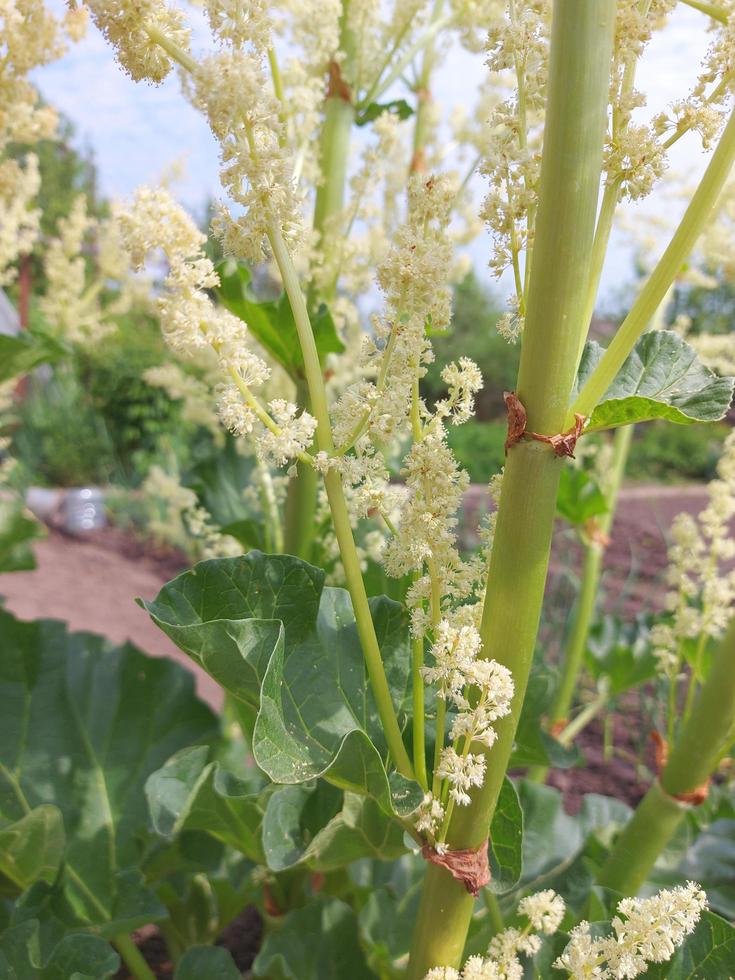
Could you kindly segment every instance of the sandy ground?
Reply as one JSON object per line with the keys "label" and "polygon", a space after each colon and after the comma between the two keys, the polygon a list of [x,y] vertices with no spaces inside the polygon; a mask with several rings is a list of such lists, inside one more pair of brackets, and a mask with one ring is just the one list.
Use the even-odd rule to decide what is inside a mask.
{"label": "sandy ground", "polygon": [[[162,585],[181,570],[181,558],[170,554],[152,554],[115,528],[109,528],[85,538],[73,538],[53,531],[35,547],[38,566],[34,571],[0,575],[0,595],[5,597],[7,607],[21,618],[54,618],[66,621],[72,629],[100,632],[116,642],[129,640],[151,655],[171,657],[197,672],[198,692],[207,702],[215,706],[222,700],[218,687],[180,652],[134,602],[136,596],[153,599]],[[666,533],[674,516],[684,509],[695,513],[707,502],[704,488],[698,487],[631,487],[623,490],[606,563],[606,595],[625,612],[661,607],[663,596],[661,575],[666,563]],[[555,590],[574,572],[580,552],[571,532],[560,529],[555,536],[550,589]],[[471,488],[466,505],[466,526],[470,528],[478,511],[484,510],[484,487]]]}
{"label": "sandy ground", "polygon": [[21,619],[50,618],[64,620],[72,630],[84,630],[103,634],[114,642],[131,641],[142,650],[154,656],[168,656],[191,669],[196,674],[198,694],[215,708],[223,701],[221,691],[216,683],[197,667],[153,623],[146,612],[136,604],[135,598],[153,599],[163,585],[183,569],[176,555],[150,556],[125,535],[113,528],[108,528],[85,537],[72,537],[53,530],[35,546],[37,565],[36,570],[0,575],[0,596],[4,597],[6,607]]}

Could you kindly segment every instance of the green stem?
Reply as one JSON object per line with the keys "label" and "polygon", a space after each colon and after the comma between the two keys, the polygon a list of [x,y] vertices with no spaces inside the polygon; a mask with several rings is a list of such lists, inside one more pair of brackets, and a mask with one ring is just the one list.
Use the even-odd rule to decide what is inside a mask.
{"label": "green stem", "polygon": [[[325,250],[328,244],[325,235],[331,217],[343,209],[352,125],[355,117],[354,107],[345,96],[349,90],[345,84],[338,92],[330,92],[326,100],[320,136],[319,159],[321,179],[315,198],[313,225],[321,249]],[[299,465],[295,479],[290,480],[287,493],[285,538],[287,552],[311,561],[318,486],[317,474],[309,467]],[[323,288],[320,294],[311,289],[309,299],[312,309],[322,300],[328,303],[335,299],[337,280],[336,276],[333,285]],[[308,387],[302,383],[297,386],[297,404],[309,405]],[[347,49],[346,29],[342,28],[341,43]]]}
{"label": "green stem", "polygon": [[[348,164],[351,133],[355,118],[355,106],[337,92],[327,98],[325,108],[325,117],[320,140],[320,171],[323,179],[317,190],[314,214],[314,228],[319,237],[320,247],[324,250],[329,243],[325,234],[328,230],[329,219],[343,209]],[[329,289],[329,295],[319,296],[327,303],[334,299],[336,288],[336,281]]]}
{"label": "green stem", "polygon": [[585,706],[565,728],[558,736],[558,740],[563,746],[567,747],[571,745],[579,733],[595,718],[608,702],[609,698],[609,691],[605,685],[595,699]]}
{"label": "green stem", "polygon": [[722,23],[727,23],[727,13],[716,5],[705,0],[681,0],[687,5],[694,9],[706,14],[716,20]]}
{"label": "green stem", "polygon": [[488,912],[494,936],[505,930],[505,923],[497,896],[487,888],[483,892],[483,898]]}
{"label": "green stem", "polygon": [[702,663],[708,636],[704,631],[699,637],[695,654],[694,663],[691,668],[690,675],[685,700],[683,715],[685,721],[690,715],[698,685],[702,678]]}
{"label": "green stem", "polygon": [[128,934],[120,934],[114,937],[112,941],[133,977],[137,980],[156,980],[155,975],[149,967],[136,944]]}
{"label": "green stem", "polygon": [[636,894],[647,877],[655,862],[692,805],[679,802],[675,797],[695,791],[708,781],[718,764],[723,747],[727,747],[735,721],[735,671],[731,668],[735,657],[735,618],[716,652],[709,675],[704,683],[661,776],[651,787],[621,834],[598,877],[598,884],[628,895]]}
{"label": "green stem", "polygon": [[428,789],[428,778],[426,764],[425,729],[425,698],[424,681],[421,671],[424,661],[424,644],[423,637],[412,637],[412,678],[413,692],[412,715],[413,747],[413,759],[417,779],[426,792]]}
{"label": "green stem", "polygon": [[[423,167],[423,156],[428,136],[429,116],[428,110],[431,103],[431,77],[436,57],[434,38],[432,37],[424,51],[416,87],[417,102],[414,125],[413,144],[413,152],[411,164],[411,171],[421,171]],[[440,18],[443,0],[434,0],[431,18],[432,23]]]}
{"label": "green stem", "polygon": [[735,110],[730,118],[702,179],[677,229],[661,259],[645,284],[625,319],[567,415],[566,424],[572,425],[575,413],[590,415],[609,387],[639,338],[646,329],[710,218],[735,159]]}
{"label": "green stem", "polygon": [[[557,0],[554,7],[547,106],[535,246],[517,392],[527,411],[529,429],[550,435],[562,430],[575,374],[577,353],[586,330],[584,312],[601,172],[615,13],[615,0]],[[489,569],[481,628],[484,652],[511,669],[516,687],[511,713],[496,725],[498,740],[489,754],[486,776],[471,805],[456,809],[447,838],[450,848],[478,848],[487,837],[510,755],[531,665],[546,580],[561,462],[547,446],[535,441],[519,442],[508,454]],[[410,980],[421,980],[433,966],[458,966],[473,909],[473,897],[441,867],[428,866],[408,971]]]}
{"label": "green stem", "polygon": [[[406,777],[413,778],[413,769],[403,742],[391,696],[365,588],[340,475],[335,469],[330,469],[324,479],[334,527],[338,543],[372,691],[391,755],[398,770]],[[269,240],[293,314],[302,353],[312,412],[317,421],[316,441],[320,451],[334,455],[334,446],[323,376],[312,328],[305,301],[294,265],[279,228],[270,227]]]}
{"label": "green stem", "polygon": [[[289,480],[286,499],[283,544],[286,553],[310,561],[312,557],[313,542],[318,485],[317,474],[312,466],[298,463],[296,476]],[[302,405],[309,405],[308,392],[303,382],[298,382],[296,390],[296,403]]]}
{"label": "green stem", "polygon": [[[586,545],[582,580],[569,641],[564,654],[561,678],[549,714],[549,721],[553,723],[565,720],[568,716],[581,670],[589,632],[596,605],[603,563],[604,547],[601,543],[592,541]],[[606,493],[608,511],[596,521],[601,536],[609,535],[614,519],[620,489],[628,458],[634,427],[630,425],[622,427],[615,432],[612,466]],[[538,782],[544,782],[548,772],[548,767],[535,767],[528,776]]]}

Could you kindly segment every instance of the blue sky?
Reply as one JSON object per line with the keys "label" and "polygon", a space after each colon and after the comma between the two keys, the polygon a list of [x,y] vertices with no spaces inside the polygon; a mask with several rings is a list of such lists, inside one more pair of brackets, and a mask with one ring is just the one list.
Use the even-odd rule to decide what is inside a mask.
{"label": "blue sky", "polygon": [[[93,148],[102,192],[113,197],[127,197],[139,184],[153,182],[177,159],[185,159],[186,177],[175,186],[179,198],[198,215],[206,199],[218,195],[217,156],[214,141],[204,121],[181,97],[176,78],[171,77],[159,87],[133,82],[119,69],[106,43],[93,27],[86,38],[59,61],[38,71],[35,79],[45,98],[69,117],[76,126],[80,142]],[[706,19],[696,11],[679,4],[665,32],[654,41],[644,57],[638,73],[638,87],[647,94],[650,108],[655,112],[686,92],[707,44]],[[481,57],[473,58],[458,48],[453,49],[436,77],[435,96],[448,110],[457,103],[470,101],[467,96],[485,72]],[[631,247],[624,235],[614,237],[603,280],[603,291],[608,293],[630,277]],[[696,177],[708,160],[695,137],[687,137],[674,148],[671,159],[672,171]],[[673,214],[679,206],[654,193],[640,208],[643,215]],[[489,248],[488,238],[481,238],[471,250],[478,269],[484,265]],[[201,15],[192,10],[194,20]]]}

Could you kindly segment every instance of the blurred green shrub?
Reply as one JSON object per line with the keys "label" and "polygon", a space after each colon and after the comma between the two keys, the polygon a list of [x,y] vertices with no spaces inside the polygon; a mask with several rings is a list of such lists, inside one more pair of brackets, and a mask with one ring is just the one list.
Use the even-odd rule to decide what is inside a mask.
{"label": "blurred green shrub", "polygon": [[504,444],[507,432],[507,425],[504,419],[493,422],[482,422],[472,421],[456,427],[448,427],[448,441],[461,466],[468,472],[472,483],[485,483],[504,466],[505,459]]}
{"label": "blurred green shrub", "polygon": [[18,403],[12,452],[20,464],[20,478],[24,485],[69,486],[116,483],[134,487],[140,484],[153,464],[164,455],[176,457],[180,471],[213,453],[213,438],[209,431],[182,420],[181,403],[171,399],[163,389],[146,384],[142,376],[147,368],[159,365],[170,358],[154,319],[138,311],[120,318],[118,330],[93,349],[76,348],[49,376],[37,375],[31,379],[27,391]]}
{"label": "blurred green shrub", "polygon": [[97,485],[109,483],[115,469],[114,446],[102,419],[93,408],[77,375],[65,366],[46,379],[37,376],[31,379],[29,386],[16,411],[16,425],[11,452],[19,464],[15,479],[26,485],[62,486]]}
{"label": "blurred green shrub", "polygon": [[510,344],[498,334],[495,325],[502,311],[502,303],[471,272],[454,290],[452,325],[447,332],[432,337],[435,358],[421,384],[422,394],[432,403],[445,394],[446,387],[441,379],[441,371],[445,365],[461,356],[467,356],[476,362],[483,375],[484,385],[476,400],[478,419],[485,420],[506,416],[502,391],[514,388],[521,346]]}
{"label": "blurred green shrub", "polygon": [[726,423],[709,423],[689,426],[652,422],[637,427],[630,454],[626,474],[629,479],[648,482],[686,480],[710,481],[715,475],[715,470],[724,440],[731,429]]}

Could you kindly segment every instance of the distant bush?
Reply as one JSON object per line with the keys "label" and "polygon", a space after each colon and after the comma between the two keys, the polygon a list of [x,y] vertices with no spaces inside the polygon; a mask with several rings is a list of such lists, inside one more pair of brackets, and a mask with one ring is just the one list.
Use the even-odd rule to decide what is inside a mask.
{"label": "distant bush", "polygon": [[722,423],[701,424],[690,426],[653,422],[638,426],[633,442],[626,473],[628,478],[641,481],[711,480],[714,476],[716,466],[723,442],[730,430],[729,425]]}
{"label": "distant bush", "polygon": [[504,444],[508,427],[504,419],[492,422],[481,422],[471,421],[461,426],[450,427],[448,433],[448,441],[460,464],[469,474],[472,483],[485,483],[503,467],[505,459]]}
{"label": "distant bush", "polygon": [[461,354],[475,360],[482,373],[485,386],[477,398],[477,418],[485,421],[505,414],[503,391],[514,388],[521,346],[509,343],[498,334],[496,326],[503,303],[477,279],[472,271],[454,290],[453,317],[450,328],[446,333],[432,338],[432,344],[436,358],[422,382],[422,392],[431,403],[444,395],[446,387],[440,377],[442,368]]}

